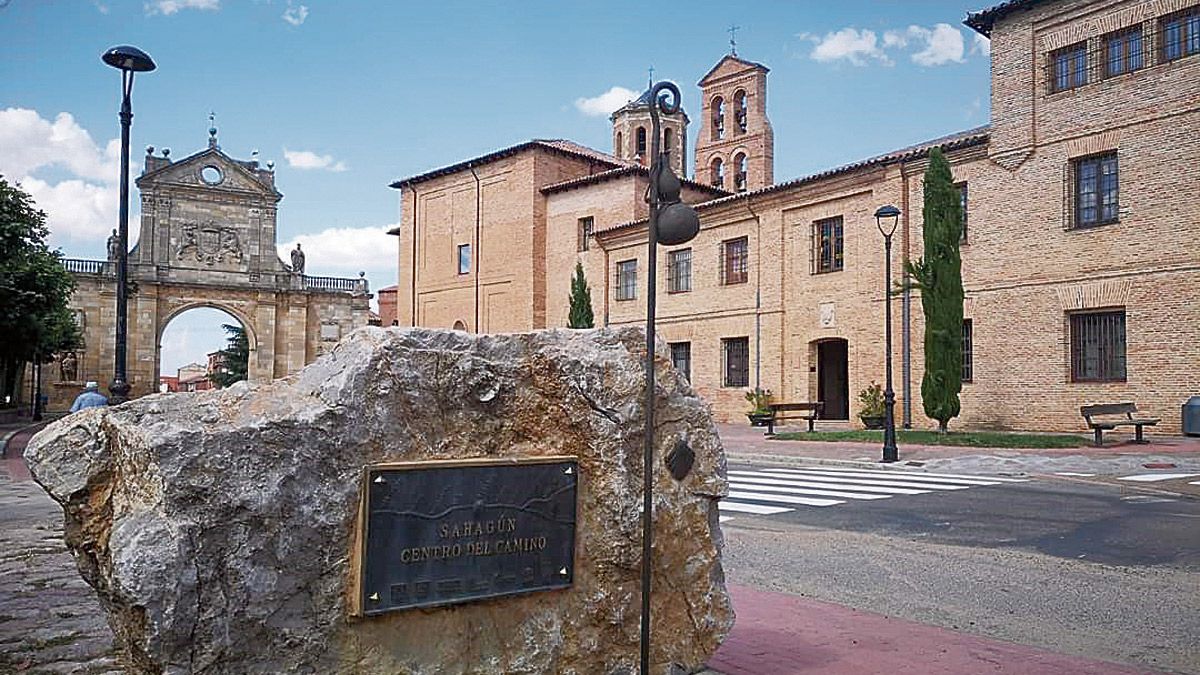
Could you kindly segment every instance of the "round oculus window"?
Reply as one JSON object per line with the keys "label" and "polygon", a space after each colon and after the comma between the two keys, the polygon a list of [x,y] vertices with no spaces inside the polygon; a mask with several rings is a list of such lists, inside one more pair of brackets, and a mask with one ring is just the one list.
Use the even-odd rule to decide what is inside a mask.
{"label": "round oculus window", "polygon": [[200,175],[202,181],[209,185],[218,185],[223,179],[223,173],[218,167],[211,165],[201,168]]}

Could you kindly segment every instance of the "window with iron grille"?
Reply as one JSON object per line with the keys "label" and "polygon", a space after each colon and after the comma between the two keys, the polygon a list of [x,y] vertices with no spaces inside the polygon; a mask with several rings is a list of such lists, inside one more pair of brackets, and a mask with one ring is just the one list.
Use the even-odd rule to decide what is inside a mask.
{"label": "window with iron grille", "polygon": [[748,337],[722,338],[723,370],[722,386],[729,387],[744,387],[749,385],[749,354]]}
{"label": "window with iron grille", "polygon": [[645,127],[637,127],[635,137],[636,155],[645,158],[647,153],[647,133]]}
{"label": "window with iron grille", "polygon": [[1098,381],[1113,381],[1120,382],[1126,380],[1126,317],[1124,309],[1114,311],[1077,313],[1069,315],[1070,335],[1071,379],[1075,382]]}
{"label": "window with iron grille", "polygon": [[687,248],[668,252],[668,293],[679,293],[691,291],[692,265],[692,248]]}
{"label": "window with iron grille", "polygon": [[637,272],[637,260],[622,261],[617,263],[615,290],[616,290],[616,300],[633,300],[636,296]]}
{"label": "window with iron grille", "polygon": [[968,195],[968,183],[965,182],[957,184],[960,194],[961,228],[960,243],[966,243],[968,239],[968,206],[969,202]]}
{"label": "window with iron grille", "polygon": [[972,319],[964,319],[962,326],[962,363],[961,382],[973,382],[973,323]]}
{"label": "window with iron grille", "polygon": [[594,233],[594,217],[590,217],[578,218],[577,250],[581,252],[589,250],[590,245],[590,241]]}
{"label": "window with iron grille", "polygon": [[1112,77],[1141,69],[1144,65],[1143,36],[1142,27],[1139,25],[1134,27],[1109,34],[1102,37],[1105,64],[1104,71],[1106,77]]}
{"label": "window with iron grille", "polygon": [[1200,53],[1200,7],[1193,7],[1160,19],[1160,28],[1161,42],[1160,51],[1163,61],[1169,61]]}
{"label": "window with iron grille", "polygon": [[1118,159],[1115,151],[1074,160],[1072,164],[1073,178],[1071,185],[1074,193],[1072,215],[1074,228],[1084,228],[1112,223],[1118,221],[1119,207]]}
{"label": "window with iron grille", "polygon": [[1086,41],[1054,51],[1050,55],[1050,91],[1053,93],[1075,88],[1087,84],[1087,56]]}
{"label": "window with iron grille", "polygon": [[721,260],[720,264],[721,276],[721,284],[726,285],[745,283],[748,281],[748,237],[743,237],[725,241],[721,245]]}
{"label": "window with iron grille", "polygon": [[467,274],[470,272],[471,260],[471,244],[462,244],[457,247],[458,271],[458,275]]}
{"label": "window with iron grille", "polygon": [[691,347],[690,342],[676,342],[674,343],[669,343],[672,364],[674,368],[680,372],[686,380],[690,381]]}
{"label": "window with iron grille", "polygon": [[843,269],[843,218],[839,216],[813,222],[813,234],[814,262],[813,273],[825,273]]}

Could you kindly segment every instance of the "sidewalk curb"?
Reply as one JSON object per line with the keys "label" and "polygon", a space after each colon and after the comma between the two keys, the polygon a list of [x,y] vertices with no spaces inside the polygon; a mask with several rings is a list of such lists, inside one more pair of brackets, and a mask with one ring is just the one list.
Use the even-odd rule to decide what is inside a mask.
{"label": "sidewalk curb", "polygon": [[36,427],[45,427],[50,421],[41,421],[39,422],[33,422],[25,426],[10,431],[0,438],[0,459],[5,459],[9,458],[7,452],[9,442],[19,434]]}
{"label": "sidewalk curb", "polygon": [[925,470],[921,464],[909,464],[903,461],[891,463],[845,459],[795,456],[786,456],[758,453],[731,452],[727,451],[726,455],[727,461],[738,461],[762,464],[799,465],[819,465],[890,470]]}

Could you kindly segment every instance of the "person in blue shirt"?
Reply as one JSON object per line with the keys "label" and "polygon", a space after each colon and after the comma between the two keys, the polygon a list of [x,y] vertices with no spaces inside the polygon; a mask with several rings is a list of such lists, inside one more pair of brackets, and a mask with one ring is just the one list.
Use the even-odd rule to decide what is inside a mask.
{"label": "person in blue shirt", "polygon": [[98,383],[94,381],[90,381],[85,384],[85,389],[75,400],[70,409],[71,414],[87,408],[108,406],[107,398],[98,391]]}

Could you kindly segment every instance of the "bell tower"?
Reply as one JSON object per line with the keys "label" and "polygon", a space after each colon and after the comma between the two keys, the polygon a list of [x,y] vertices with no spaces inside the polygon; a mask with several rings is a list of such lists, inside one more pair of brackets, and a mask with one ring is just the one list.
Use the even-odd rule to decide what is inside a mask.
{"label": "bell tower", "polygon": [[[626,104],[613,113],[610,118],[613,124],[613,154],[619,158],[637,162],[648,167],[651,162],[650,154],[652,146],[652,127],[650,111],[651,86],[637,99]],[[681,106],[679,111],[672,115],[659,114],[663,137],[660,141],[660,148],[669,154],[669,164],[678,176],[685,176],[687,140],[687,127],[689,120]]]}
{"label": "bell tower", "polygon": [[699,82],[702,100],[701,118],[703,126],[698,135],[695,156],[695,180],[700,183],[713,185],[732,192],[754,190],[773,184],[773,131],[766,114],[766,77],[769,69],[761,64],[744,60],[732,53],[723,57]]}

